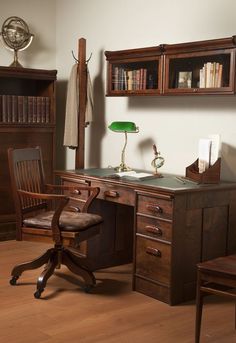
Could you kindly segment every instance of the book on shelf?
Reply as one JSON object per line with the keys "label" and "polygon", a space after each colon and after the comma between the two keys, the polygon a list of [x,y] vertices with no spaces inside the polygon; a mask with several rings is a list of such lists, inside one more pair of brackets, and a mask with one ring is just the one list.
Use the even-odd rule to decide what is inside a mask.
{"label": "book on shelf", "polygon": [[2,121],[6,123],[7,121],[7,99],[5,94],[3,94],[2,97]]}
{"label": "book on shelf", "polygon": [[45,119],[46,123],[50,123],[50,99],[49,97],[45,97]]}
{"label": "book on shelf", "polygon": [[0,95],[0,123],[2,120],[2,95]]}
{"label": "book on shelf", "polygon": [[218,62],[208,62],[203,65],[199,72],[199,87],[202,88],[218,88],[222,87],[222,77],[223,65]]}
{"label": "book on shelf", "polygon": [[50,123],[50,98],[45,96],[28,96],[18,95],[2,94],[0,97],[0,122],[3,123],[12,123],[10,124],[17,123]]}
{"label": "book on shelf", "polygon": [[17,97],[18,103],[18,123],[23,123],[23,96],[19,96]]}
{"label": "book on shelf", "polygon": [[147,87],[147,69],[145,68],[133,69],[126,69],[122,67],[115,67],[113,68],[112,77],[112,84],[113,90],[117,91],[118,90],[126,90],[130,91],[139,90],[145,90]]}
{"label": "book on shelf", "polygon": [[12,123],[16,123],[18,120],[18,108],[17,97],[16,95],[12,95]]}

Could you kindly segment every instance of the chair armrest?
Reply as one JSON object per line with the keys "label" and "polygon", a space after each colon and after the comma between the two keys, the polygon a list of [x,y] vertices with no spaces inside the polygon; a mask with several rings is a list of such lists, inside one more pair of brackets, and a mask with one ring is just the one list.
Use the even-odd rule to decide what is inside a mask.
{"label": "chair armrest", "polygon": [[21,195],[25,197],[34,198],[34,199],[51,200],[58,200],[62,199],[69,201],[69,197],[64,195],[56,194],[41,193],[37,193],[21,190],[16,191]]}

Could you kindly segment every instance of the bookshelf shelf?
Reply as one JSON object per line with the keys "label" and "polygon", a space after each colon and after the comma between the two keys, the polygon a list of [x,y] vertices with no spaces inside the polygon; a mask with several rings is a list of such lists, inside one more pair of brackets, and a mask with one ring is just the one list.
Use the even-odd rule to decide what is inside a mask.
{"label": "bookshelf shelf", "polygon": [[107,96],[154,95],[182,95],[235,94],[235,66],[236,36],[228,38],[202,41],[169,45],[163,44],[157,47],[105,52],[107,62]]}
{"label": "bookshelf shelf", "polygon": [[0,143],[1,147],[0,156],[1,162],[0,185],[1,190],[0,205],[0,241],[3,240],[15,238],[15,212],[13,200],[9,191],[11,185],[8,170],[8,166],[7,151],[9,147],[17,148],[41,146],[44,160],[45,172],[45,176],[48,183],[53,180],[55,140],[55,96],[56,70],[45,70],[24,68],[8,67],[0,67]]}

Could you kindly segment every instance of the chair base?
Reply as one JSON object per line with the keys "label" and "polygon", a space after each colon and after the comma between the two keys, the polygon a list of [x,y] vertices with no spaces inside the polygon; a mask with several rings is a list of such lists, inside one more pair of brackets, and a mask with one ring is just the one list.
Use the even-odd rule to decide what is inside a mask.
{"label": "chair base", "polygon": [[56,268],[59,269],[61,264],[66,265],[69,270],[73,273],[80,276],[84,281],[84,287],[85,292],[89,292],[96,284],[95,278],[92,272],[87,269],[82,263],[83,259],[75,255],[71,252],[69,248],[65,248],[61,246],[55,245],[55,247],[47,250],[44,254],[35,259],[31,261],[20,264],[14,267],[11,274],[12,276],[10,284],[15,286],[18,279],[24,271],[29,270],[37,269],[45,264],[44,270],[39,277],[37,283],[37,289],[34,295],[36,299],[40,298],[41,294],[44,290],[46,286],[47,281],[54,272]]}

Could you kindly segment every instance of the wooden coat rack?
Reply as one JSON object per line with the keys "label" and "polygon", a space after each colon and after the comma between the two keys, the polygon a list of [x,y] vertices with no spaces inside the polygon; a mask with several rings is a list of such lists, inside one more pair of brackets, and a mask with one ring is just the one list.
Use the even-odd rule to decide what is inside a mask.
{"label": "wooden coat rack", "polygon": [[76,148],[75,161],[75,169],[84,169],[85,149],[85,126],[86,128],[85,120],[85,116],[87,96],[87,72],[86,49],[86,41],[83,37],[78,40],[78,67],[79,89],[79,99],[78,122],[78,147]]}

